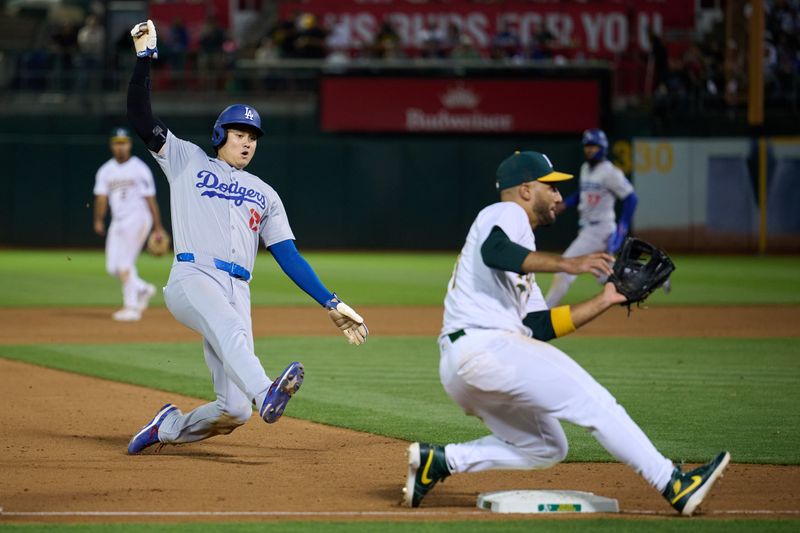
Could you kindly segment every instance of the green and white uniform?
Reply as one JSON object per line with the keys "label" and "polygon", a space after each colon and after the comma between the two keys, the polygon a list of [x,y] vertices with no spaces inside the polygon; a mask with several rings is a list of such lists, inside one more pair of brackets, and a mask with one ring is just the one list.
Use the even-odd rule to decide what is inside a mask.
{"label": "green and white uniform", "polygon": [[445,454],[450,472],[474,472],[492,469],[540,469],[552,466],[567,457],[567,439],[559,421],[564,420],[588,429],[615,458],[629,465],[660,491],[665,487],[673,470],[673,464],[659,452],[611,394],[565,353],[550,344],[532,338],[530,329],[523,324],[526,313],[547,309],[533,274],[522,275],[490,268],[484,264],[480,248],[495,226],[499,226],[511,241],[535,252],[535,239],[526,212],[514,202],[498,202],[483,209],[472,224],[449,285],[445,301],[444,323],[439,341],[441,381],[447,393],[468,414],[479,417],[493,434],[467,443],[447,444]]}

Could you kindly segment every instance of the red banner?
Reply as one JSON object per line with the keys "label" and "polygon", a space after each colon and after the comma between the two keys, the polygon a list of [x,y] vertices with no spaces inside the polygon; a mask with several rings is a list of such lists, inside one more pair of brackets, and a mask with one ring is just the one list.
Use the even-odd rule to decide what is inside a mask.
{"label": "red banner", "polygon": [[398,0],[305,0],[281,2],[280,9],[281,17],[291,18],[300,13],[313,13],[329,31],[337,30],[337,34],[343,36],[348,48],[358,49],[371,44],[383,21],[391,21],[405,48],[418,49],[431,25],[443,36],[452,23],[480,49],[489,48],[492,37],[505,26],[516,33],[523,46],[528,46],[536,33],[546,29],[556,40],[555,52],[570,57],[610,58],[624,52],[649,50],[648,34],[651,29],[660,35],[681,35],[688,40],[695,24],[695,0],[602,0],[587,2],[536,3],[510,0],[485,4],[460,0],[422,3]]}
{"label": "red banner", "polygon": [[599,83],[593,80],[529,80],[507,79],[480,80],[346,77],[347,78],[323,78],[321,86],[321,128],[325,131],[422,132],[507,133],[527,132],[576,132],[599,125]]}

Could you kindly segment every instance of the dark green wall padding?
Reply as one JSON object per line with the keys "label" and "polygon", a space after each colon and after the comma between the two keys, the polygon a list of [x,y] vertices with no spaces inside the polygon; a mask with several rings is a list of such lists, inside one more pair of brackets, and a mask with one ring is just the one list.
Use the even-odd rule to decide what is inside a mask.
{"label": "dark green wall padding", "polygon": [[[286,206],[300,248],[459,249],[478,210],[497,200],[493,174],[499,162],[516,149],[534,149],[546,153],[560,170],[577,174],[582,154],[578,136],[547,137],[493,136],[333,135],[317,132],[315,116],[265,118],[267,135],[260,140],[256,157],[248,169],[278,190]],[[0,118],[0,153],[8,166],[0,208],[0,244],[19,246],[102,246],[103,240],[92,232],[92,191],[96,169],[110,157],[106,134],[116,124],[125,124],[124,117],[46,118],[32,125],[29,118]],[[210,151],[209,133],[215,117],[161,117],[174,133]],[[556,227],[537,230],[537,243],[541,249],[564,249],[576,233],[575,211],[563,215]],[[139,139],[135,139],[134,153],[146,161],[154,172],[163,217],[169,226],[169,194],[167,182]],[[575,189],[575,182],[566,182],[561,186],[564,196]]]}

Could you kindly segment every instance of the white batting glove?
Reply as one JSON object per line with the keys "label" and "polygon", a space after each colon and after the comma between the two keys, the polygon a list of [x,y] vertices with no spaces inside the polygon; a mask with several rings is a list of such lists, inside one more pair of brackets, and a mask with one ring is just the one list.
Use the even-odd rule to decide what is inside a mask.
{"label": "white batting glove", "polygon": [[364,320],[358,313],[345,303],[341,302],[335,294],[332,299],[324,304],[332,321],[342,332],[348,340],[349,344],[360,345],[365,343],[369,332]]}
{"label": "white batting glove", "polygon": [[148,19],[147,21],[136,24],[131,31],[131,35],[133,39],[137,57],[151,57],[154,59],[158,59],[157,39],[156,30],[152,20]]}

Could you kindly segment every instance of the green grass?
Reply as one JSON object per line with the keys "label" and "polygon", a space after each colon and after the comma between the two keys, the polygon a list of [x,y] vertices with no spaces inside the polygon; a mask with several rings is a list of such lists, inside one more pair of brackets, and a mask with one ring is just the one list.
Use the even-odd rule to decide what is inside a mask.
{"label": "green grass", "polygon": [[264,522],[232,523],[219,522],[179,524],[152,523],[80,524],[52,524],[0,525],[2,531],[25,533],[40,531],[57,533],[79,531],[93,532],[128,533],[143,531],[156,532],[197,533],[213,531],[223,531],[231,533],[282,532],[290,530],[294,533],[309,533],[372,532],[379,531],[387,533],[460,533],[464,531],[483,533],[527,533],[531,531],[565,533],[592,531],[622,533],[646,531],[656,533],[691,533],[695,532],[712,533],[733,533],[757,531],[766,533],[795,531],[798,526],[798,520],[728,520],[720,521],[675,519],[662,520],[644,519],[637,520],[603,519],[554,520],[543,519],[523,520],[428,522]]}
{"label": "green grass", "polygon": [[[577,337],[564,339],[557,343],[612,392],[664,454],[677,461],[700,462],[722,449],[730,449],[736,462],[799,464],[800,432],[800,339],[594,339]],[[270,376],[276,374],[295,357],[306,364],[307,376],[304,387],[287,411],[288,415],[342,427],[410,440],[456,443],[488,434],[478,419],[466,416],[444,393],[438,379],[438,349],[433,338],[375,338],[355,349],[338,338],[258,338],[256,348]],[[163,344],[0,346],[0,357],[4,357],[211,400],[213,393],[198,342]],[[612,459],[586,431],[567,424],[571,461],[604,461]],[[157,392],[150,401],[158,407]]]}
{"label": "green grass", "polygon": [[[357,306],[374,305],[441,305],[457,252],[447,253],[348,253],[316,252],[304,254],[326,285]],[[674,290],[668,296],[659,291],[651,297],[650,303],[667,305],[732,304],[800,304],[800,256],[765,257],[749,256],[677,256],[675,261],[678,268],[673,277]],[[121,299],[119,282],[105,275],[103,251],[66,250],[48,251],[1,250],[0,256],[0,307],[119,305]],[[315,305],[308,296],[292,284],[280,271],[268,252],[261,251],[251,286],[253,305]],[[167,280],[172,259],[142,255],[138,263],[141,276],[158,286],[163,286]],[[582,275],[573,285],[564,302],[569,303],[590,297],[599,290],[592,277]],[[544,292],[549,287],[551,275],[542,274],[537,278]],[[159,293],[152,304],[164,305]]]}

